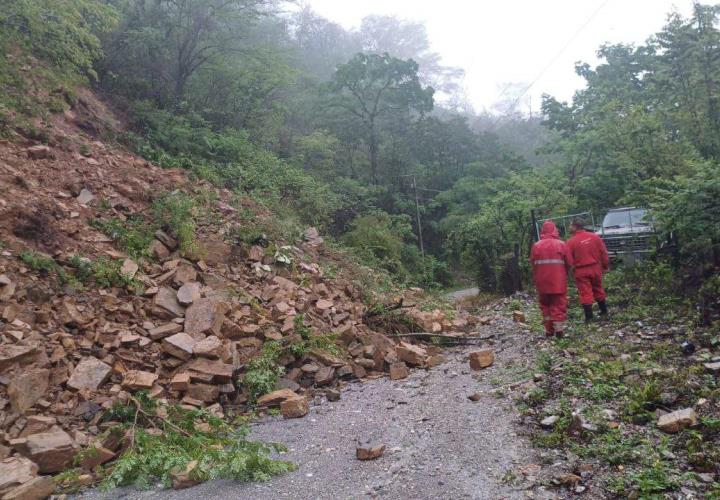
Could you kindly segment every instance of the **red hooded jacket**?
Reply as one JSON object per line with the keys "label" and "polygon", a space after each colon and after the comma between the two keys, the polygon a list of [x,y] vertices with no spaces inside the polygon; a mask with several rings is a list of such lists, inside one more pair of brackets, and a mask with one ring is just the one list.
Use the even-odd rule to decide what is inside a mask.
{"label": "red hooded jacket", "polygon": [[539,294],[563,294],[567,292],[567,273],[573,264],[572,256],[567,246],[559,237],[559,233],[553,221],[546,221],[543,225],[540,237],[540,241],[534,244],[531,250],[530,258],[535,284]]}
{"label": "red hooded jacket", "polygon": [[580,268],[593,265],[599,265],[604,270],[609,270],[609,258],[607,249],[602,239],[597,234],[583,230],[579,230],[567,241],[567,246],[572,254],[575,268]]}

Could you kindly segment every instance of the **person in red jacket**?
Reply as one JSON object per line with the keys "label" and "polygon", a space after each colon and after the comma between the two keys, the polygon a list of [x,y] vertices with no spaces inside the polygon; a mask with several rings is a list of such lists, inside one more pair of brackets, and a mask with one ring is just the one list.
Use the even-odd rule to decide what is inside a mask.
{"label": "person in red jacket", "polygon": [[602,274],[609,270],[609,256],[604,242],[597,234],[585,230],[584,223],[581,219],[575,219],[571,224],[570,229],[573,236],[568,240],[567,245],[571,251],[574,264],[574,278],[584,312],[586,322],[590,322],[593,318],[593,301],[597,301],[601,316],[607,316],[606,294],[602,285]]}
{"label": "person in red jacket", "polygon": [[539,303],[543,316],[543,320],[547,337],[563,337],[568,306],[567,293],[567,274],[572,265],[572,257],[565,243],[561,240],[556,225],[551,221],[546,221],[543,225],[539,241],[532,245],[530,257],[534,280],[539,296]]}

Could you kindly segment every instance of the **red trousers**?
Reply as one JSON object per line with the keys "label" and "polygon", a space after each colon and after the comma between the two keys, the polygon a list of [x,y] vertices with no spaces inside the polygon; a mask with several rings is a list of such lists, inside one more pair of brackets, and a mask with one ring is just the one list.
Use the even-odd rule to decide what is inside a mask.
{"label": "red trousers", "polygon": [[574,274],[576,286],[579,294],[581,305],[592,305],[594,301],[604,301],[606,298],[606,294],[602,286],[602,271],[600,265],[591,265],[574,269]]}
{"label": "red trousers", "polygon": [[568,301],[567,296],[564,292],[563,294],[539,294],[539,302],[543,317],[543,322],[547,333],[561,332],[565,330],[565,322],[567,318]]}

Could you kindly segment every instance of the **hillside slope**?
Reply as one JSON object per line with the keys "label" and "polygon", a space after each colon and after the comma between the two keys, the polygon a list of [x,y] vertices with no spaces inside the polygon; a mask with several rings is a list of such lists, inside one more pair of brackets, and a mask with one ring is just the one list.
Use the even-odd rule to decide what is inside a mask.
{"label": "hillside slope", "polygon": [[[399,362],[421,367],[443,361],[438,349],[399,344],[384,334],[403,327],[435,331],[468,331],[477,319],[460,314],[451,321],[441,311],[423,312],[417,307],[404,307],[398,318],[380,308],[369,311],[359,284],[371,270],[359,268],[328,247],[312,227],[286,242],[273,215],[251,200],[188,178],[184,171],[160,168],[101,138],[118,134],[123,130],[106,106],[89,92],[82,92],[75,106],[42,128],[44,144],[20,136],[0,144],[0,331],[0,429],[6,433],[0,451],[2,475],[18,479],[0,482],[0,494],[40,474],[54,474],[71,466],[80,449],[89,446],[99,451],[99,459],[81,459],[85,474],[117,456],[133,439],[112,439],[113,419],[105,411],[139,401],[135,393],[141,389],[158,401],[178,402],[188,410],[205,408],[214,415],[239,415],[255,406],[280,406],[287,417],[304,415],[312,398],[334,398],[346,380],[381,374]],[[30,487],[51,490],[45,476],[32,479]]]}

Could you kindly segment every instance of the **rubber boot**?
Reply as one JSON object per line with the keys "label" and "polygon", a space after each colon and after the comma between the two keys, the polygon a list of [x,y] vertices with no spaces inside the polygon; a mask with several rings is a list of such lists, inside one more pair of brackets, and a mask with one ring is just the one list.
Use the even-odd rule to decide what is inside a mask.
{"label": "rubber boot", "polygon": [[553,323],[550,319],[550,321],[546,321],[544,322],[545,330],[545,336],[549,338],[554,336],[554,332]]}
{"label": "rubber boot", "polygon": [[607,305],[605,300],[597,302],[600,310],[600,316],[604,318],[608,318],[608,310]]}
{"label": "rubber boot", "polygon": [[587,324],[591,322],[592,322],[593,318],[594,318],[592,308],[592,304],[586,305],[584,303],[583,307],[585,318],[585,323]]}

